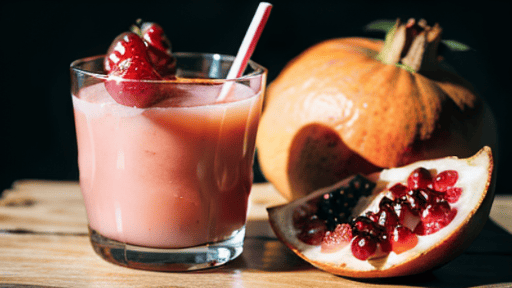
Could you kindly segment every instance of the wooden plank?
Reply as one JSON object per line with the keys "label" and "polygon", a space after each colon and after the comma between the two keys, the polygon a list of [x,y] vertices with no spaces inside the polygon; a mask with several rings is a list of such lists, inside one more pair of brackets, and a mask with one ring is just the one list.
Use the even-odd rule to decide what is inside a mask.
{"label": "wooden plank", "polygon": [[104,286],[113,287],[137,287],[160,286],[185,287],[374,287],[414,286],[459,287],[498,284],[492,287],[510,287],[512,282],[512,236],[499,226],[511,229],[511,210],[512,199],[497,197],[491,214],[500,224],[489,221],[473,245],[462,255],[450,263],[435,271],[408,277],[369,281],[358,281],[335,276],[316,269],[295,255],[274,237],[267,220],[266,207],[286,202],[270,184],[256,184],[253,189],[244,251],[239,258],[219,268],[197,272],[177,273],[165,273],[128,269],[108,263],[95,254],[88,240],[85,212],[77,183],[71,182],[31,181],[19,181],[0,201],[0,286],[33,285],[60,287]]}

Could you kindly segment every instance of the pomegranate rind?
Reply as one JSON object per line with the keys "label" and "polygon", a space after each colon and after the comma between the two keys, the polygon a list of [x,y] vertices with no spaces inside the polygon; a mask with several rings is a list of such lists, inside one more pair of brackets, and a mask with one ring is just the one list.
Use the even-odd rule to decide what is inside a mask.
{"label": "pomegranate rind", "polygon": [[461,159],[454,157],[446,157],[441,159],[420,161],[398,168],[393,168],[369,175],[368,178],[377,184],[370,197],[359,201],[354,213],[358,215],[364,211],[375,211],[381,198],[387,194],[382,192],[396,183],[405,181],[410,173],[418,167],[424,167],[436,173],[450,169],[459,171],[457,186],[463,188],[463,193],[456,203],[450,205],[459,211],[454,219],[445,227],[434,234],[423,236],[418,236],[418,244],[413,248],[398,254],[391,252],[385,257],[364,261],[355,258],[347,247],[333,253],[321,253],[321,245],[315,246],[306,244],[295,238],[298,230],[293,227],[292,214],[294,209],[307,201],[318,197],[329,191],[348,184],[353,177],[348,178],[328,187],[315,191],[307,196],[284,205],[268,208],[269,222],[276,235],[286,246],[303,259],[320,269],[333,274],[355,278],[380,278],[410,275],[424,272],[445,264],[459,255],[468,247],[481,231],[489,215],[494,193],[493,166],[493,160],[491,148],[486,146],[472,157]]}

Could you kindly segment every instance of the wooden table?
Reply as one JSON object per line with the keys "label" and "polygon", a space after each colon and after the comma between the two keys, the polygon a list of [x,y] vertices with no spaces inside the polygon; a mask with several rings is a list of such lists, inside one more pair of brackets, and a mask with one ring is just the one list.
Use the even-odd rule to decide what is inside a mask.
{"label": "wooden table", "polygon": [[77,182],[18,181],[0,200],[0,287],[34,286],[39,287],[233,287],[389,287],[395,286],[454,287],[482,286],[495,287],[512,287],[512,207],[512,196],[496,196],[491,215],[492,220],[487,223],[483,232],[465,253],[450,263],[437,270],[419,275],[383,280],[361,281],[334,276],[315,268],[295,255],[276,239],[267,222],[266,207],[286,202],[269,184],[255,184],[253,189],[244,252],[239,258],[219,268],[197,272],[171,273],[142,271],[116,266],[103,260],[94,253],[88,239],[86,214]]}

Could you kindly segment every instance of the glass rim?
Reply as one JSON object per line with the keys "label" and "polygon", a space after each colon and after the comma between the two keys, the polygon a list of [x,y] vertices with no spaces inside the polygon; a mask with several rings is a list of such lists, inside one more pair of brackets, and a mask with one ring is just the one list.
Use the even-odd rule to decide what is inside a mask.
{"label": "glass rim", "polygon": [[[172,83],[187,84],[216,83],[236,82],[246,80],[264,75],[268,73],[268,69],[252,60],[248,60],[248,66],[255,70],[248,74],[245,74],[237,78],[230,79],[210,78],[179,78],[179,80],[175,79],[149,80],[123,79],[123,81],[137,81],[155,83]],[[100,58],[104,58],[105,54],[77,59],[70,64],[70,68],[75,72],[80,73],[100,79],[108,79],[109,75],[83,69],[79,67],[80,64],[96,60]],[[221,58],[225,58],[233,62],[235,60],[235,56],[225,54],[213,53],[189,52],[173,52],[172,54],[179,57],[190,56],[208,56],[214,58],[220,57]]]}

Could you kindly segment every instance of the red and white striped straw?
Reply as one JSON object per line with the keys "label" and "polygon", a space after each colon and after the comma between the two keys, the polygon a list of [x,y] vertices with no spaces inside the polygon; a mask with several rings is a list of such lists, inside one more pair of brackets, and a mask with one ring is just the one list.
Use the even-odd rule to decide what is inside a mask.
{"label": "red and white striped straw", "polygon": [[[270,3],[265,2],[261,2],[258,7],[256,12],[248,29],[232,65],[227,75],[226,79],[235,79],[241,76],[245,70],[246,66],[254,51],[257,43],[260,37],[268,19],[272,6]],[[218,98],[218,101],[223,101],[232,89],[232,83],[228,83],[224,85]]]}

